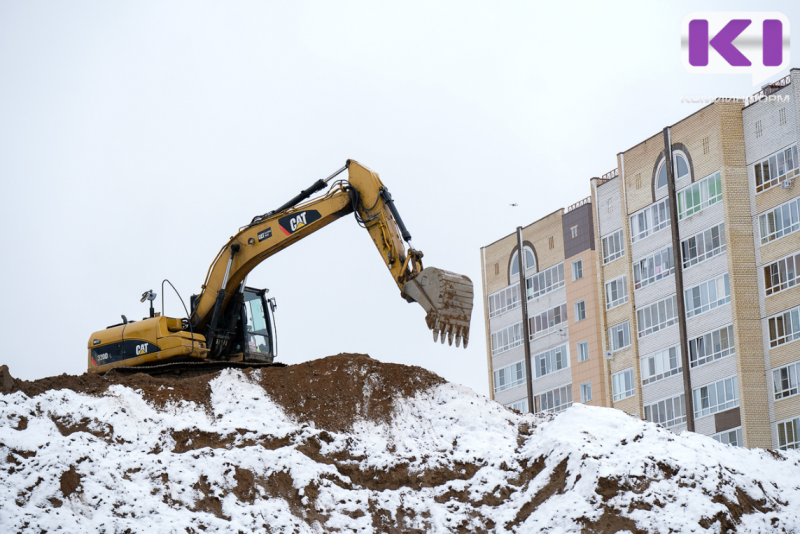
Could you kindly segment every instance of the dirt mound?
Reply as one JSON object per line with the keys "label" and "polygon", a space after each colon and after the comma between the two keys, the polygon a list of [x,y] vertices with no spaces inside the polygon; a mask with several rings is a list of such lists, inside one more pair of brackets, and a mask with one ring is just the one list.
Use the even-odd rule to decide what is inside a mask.
{"label": "dirt mound", "polygon": [[577,405],[556,416],[519,414],[420,368],[384,363],[359,354],[342,354],[291,366],[216,372],[201,376],[91,375],[53,377],[31,382],[16,380],[0,366],[0,388],[26,394],[0,398],[0,532],[293,532],[315,534],[322,532],[600,532],[800,532],[800,455],[792,451],[776,453],[726,446],[692,433],[677,434],[614,410]]}
{"label": "dirt mound", "polygon": [[[442,378],[420,367],[383,363],[363,354],[342,353],[337,355],[285,367],[271,367],[256,371],[249,369],[244,371],[247,376],[257,381],[279,405],[301,422],[315,424],[318,428],[339,431],[349,431],[354,420],[366,418],[375,421],[386,421],[390,414],[393,401],[398,398],[413,396],[416,392],[443,383]],[[53,390],[67,389],[80,393],[99,395],[115,384],[120,384],[142,392],[143,396],[160,408],[170,402],[189,401],[208,407],[211,390],[208,383],[219,375],[219,371],[197,376],[184,377],[178,374],[152,376],[142,373],[124,376],[113,372],[103,375],[86,373],[81,375],[62,375],[31,381],[13,379],[6,366],[1,366],[0,373],[0,391],[7,393],[20,391],[31,397]]]}

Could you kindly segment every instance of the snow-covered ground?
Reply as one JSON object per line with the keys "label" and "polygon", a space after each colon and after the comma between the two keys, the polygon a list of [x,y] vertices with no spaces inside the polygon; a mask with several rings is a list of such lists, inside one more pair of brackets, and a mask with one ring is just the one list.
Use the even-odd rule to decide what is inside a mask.
{"label": "snow-covered ground", "polygon": [[0,397],[0,532],[365,532],[582,532],[646,531],[651,532],[800,532],[800,452],[775,453],[726,446],[697,434],[675,434],[615,410],[576,405],[554,418],[517,414],[465,388],[446,383],[397,400],[392,421],[356,420],[350,432],[336,432],[293,420],[256,381],[258,372],[225,371],[211,381],[210,403],[204,406],[182,401],[159,408],[145,400],[142,392],[114,384],[101,397],[54,389],[31,399],[20,392]]}

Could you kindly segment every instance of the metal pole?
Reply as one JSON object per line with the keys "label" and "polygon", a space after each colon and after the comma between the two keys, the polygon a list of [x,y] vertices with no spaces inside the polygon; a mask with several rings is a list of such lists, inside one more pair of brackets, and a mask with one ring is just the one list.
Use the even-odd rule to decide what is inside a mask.
{"label": "metal pole", "polygon": [[664,130],[665,153],[670,213],[673,250],[673,259],[675,266],[675,275],[676,298],[679,328],[685,402],[687,430],[694,432],[695,428],[688,348],[688,340],[683,285],[683,275],[681,245],[678,222],[678,210],[674,177],[673,160],[670,130],[667,126]]}
{"label": "metal pole", "polygon": [[532,385],[532,375],[531,358],[529,340],[529,331],[527,307],[527,295],[525,283],[524,252],[522,237],[522,228],[520,225],[517,229],[518,251],[518,262],[520,285],[520,292],[522,315],[522,319],[526,375],[527,397],[530,414],[535,412],[534,408]]}

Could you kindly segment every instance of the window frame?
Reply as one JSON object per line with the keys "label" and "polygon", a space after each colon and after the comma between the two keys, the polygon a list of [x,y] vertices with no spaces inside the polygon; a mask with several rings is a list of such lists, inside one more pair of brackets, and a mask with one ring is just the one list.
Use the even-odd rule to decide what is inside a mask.
{"label": "window frame", "polygon": [[[628,297],[627,278],[626,273],[605,283],[606,310],[610,310],[628,302]],[[617,299],[612,301],[609,297],[609,290],[613,292],[616,287]],[[621,291],[622,295],[620,297],[620,284],[621,286]]]}
{"label": "window frame", "polygon": [[592,386],[591,381],[590,381],[580,384],[580,393],[581,403],[586,403],[592,401]]}
{"label": "window frame", "polygon": [[567,343],[539,353],[531,356],[531,361],[535,371],[535,375],[533,378],[537,379],[554,373],[566,369],[570,367],[569,347]]}
{"label": "window frame", "polygon": [[[624,234],[622,228],[621,228],[602,237],[601,240],[602,264],[605,265],[610,263],[624,256],[625,252]],[[611,248],[606,244],[609,243],[615,245],[614,249],[609,253],[606,252]]]}
{"label": "window frame", "polygon": [[[636,310],[637,326],[637,334],[638,338],[642,338],[677,324],[679,319],[678,314],[676,294],[673,294],[641,307]],[[659,321],[655,324],[654,316]]]}
{"label": "window frame", "polygon": [[[744,447],[743,443],[742,428],[743,427],[739,426],[734,428],[719,432],[711,435],[710,437],[721,444],[733,446]],[[734,433],[737,443],[731,443],[730,438],[730,434]],[[727,442],[722,438],[727,437]]]}
{"label": "window frame", "polygon": [[680,221],[702,212],[707,208],[722,201],[721,174],[720,170],[713,173],[683,188],[676,193],[678,208],[678,220]]}
{"label": "window frame", "polygon": [[[608,328],[609,351],[610,350],[614,353],[623,350],[631,346],[630,331],[630,319],[609,327]],[[617,337],[617,332],[623,332],[623,343],[625,343],[625,339],[627,339],[627,343],[617,347],[615,341]]]}
{"label": "window frame", "polygon": [[[537,267],[535,254],[531,248],[527,246],[522,246],[525,253],[525,264],[524,264],[526,276],[529,271],[535,271]],[[518,254],[519,250],[518,249],[513,252],[509,268],[509,277],[512,278],[519,275],[519,267]],[[533,266],[528,265],[528,255],[533,261]]]}
{"label": "window frame", "polygon": [[[518,282],[489,295],[489,317],[492,318],[497,317],[520,306],[521,304],[521,298],[519,290],[520,283]],[[501,305],[498,312],[498,308],[493,309],[493,304],[496,299],[500,303],[506,302]],[[511,298],[511,304],[509,307],[509,295]],[[516,301],[513,300],[516,295]]]}
{"label": "window frame", "polygon": [[585,299],[580,300],[574,303],[575,321],[576,323],[582,321],[586,319],[586,312]]}
{"label": "window frame", "polygon": [[[800,417],[793,417],[777,422],[777,429],[779,450],[800,449]],[[787,440],[787,431],[786,433],[787,426],[790,426],[793,437],[792,441]],[[784,443],[781,443],[782,436]]]}
{"label": "window frame", "polygon": [[[767,322],[770,348],[774,348],[800,339],[800,306],[796,306],[767,318]],[[783,334],[778,334],[779,329],[782,330]],[[780,328],[779,325],[779,317],[780,319]]]}
{"label": "window frame", "polygon": [[[685,270],[726,252],[727,246],[725,235],[725,226],[723,222],[703,230],[685,239],[681,240],[681,258],[684,271]],[[709,249],[707,240],[710,239],[713,247],[713,232],[716,228],[718,244],[716,247]],[[687,251],[691,251],[694,247],[695,255],[687,260]],[[704,250],[700,253],[696,253],[700,246]],[[702,240],[702,245],[697,244]],[[710,235],[706,236],[707,232]]]}
{"label": "window frame", "polygon": [[[633,264],[634,282],[634,290],[641,289],[668,277],[674,275],[675,264],[672,244],[667,246],[637,261]],[[663,269],[664,265],[664,257],[668,258],[667,268],[657,273],[655,269]],[[647,278],[643,278],[643,272],[647,272]],[[649,273],[652,268],[652,274]]]}
{"label": "window frame", "polygon": [[[526,295],[528,301],[536,299],[561,288],[565,286],[564,267],[563,261],[561,263],[540,271],[526,278]],[[538,282],[540,285],[540,289],[534,289]],[[555,272],[555,281],[553,275]],[[548,286],[548,277],[550,281]]]}
{"label": "window frame", "polygon": [[[800,250],[763,266],[764,282],[764,293],[765,297],[787,290],[800,284],[800,254]],[[788,277],[791,272],[791,278]],[[782,276],[785,280],[781,280]],[[770,285],[768,286],[768,280]]]}
{"label": "window frame", "polygon": [[[800,197],[796,197],[758,215],[760,244],[764,245],[781,238],[794,233],[800,230]],[[770,219],[771,215],[773,230],[769,232]]]}
{"label": "window frame", "polygon": [[[490,344],[492,352],[492,356],[498,355],[513,349],[523,344],[524,340],[523,328],[522,321],[499,329],[490,333]],[[499,338],[502,342],[504,337],[508,342],[496,348],[495,345],[495,336],[507,331],[513,331],[518,328],[518,339],[515,332],[514,334],[515,338],[511,340],[511,334],[506,334]]]}
{"label": "window frame", "polygon": [[[682,373],[681,346],[678,344],[671,347],[661,349],[643,356],[640,359],[640,378],[643,386],[651,384],[678,374]],[[650,367],[654,368],[652,374],[650,372]],[[645,376],[645,369],[647,369],[647,376]],[[672,361],[675,360],[674,367]],[[648,362],[652,361],[652,365]]]}
{"label": "window frame", "polygon": [[[684,290],[684,299],[687,319],[698,316],[725,305],[729,304],[731,300],[729,275],[727,271],[722,275],[720,275]],[[712,302],[710,290],[713,284],[714,292],[717,296]],[[720,281],[722,285],[723,297],[719,299]],[[695,299],[699,299],[700,306],[695,305]],[[689,307],[689,303],[692,303],[692,308]],[[706,302],[702,303],[705,296]]]}
{"label": "window frame", "polygon": [[[542,312],[529,316],[529,339],[533,340],[550,334],[561,328],[565,328],[567,326],[561,326],[568,323],[567,305],[565,301],[564,303],[548,309]],[[537,318],[542,326],[546,320],[548,325],[547,328],[536,328],[536,322]],[[555,322],[557,317],[559,322]],[[551,326],[551,318],[553,323]]]}
{"label": "window frame", "polygon": [[588,341],[581,341],[576,344],[576,348],[578,352],[578,362],[580,363],[589,360],[589,352]]}
{"label": "window frame", "polygon": [[[528,413],[527,402],[527,398],[525,398],[520,400],[505,404],[504,407],[511,409],[516,410],[521,413]],[[516,407],[518,404],[519,408]]]}
{"label": "window frame", "polygon": [[572,282],[582,279],[583,277],[582,259],[579,259],[571,262],[572,270]]}
{"label": "window frame", "polygon": [[[573,402],[572,391],[572,383],[568,384],[568,385],[557,387],[539,394],[535,395],[534,399],[540,401],[535,403],[538,407],[537,413],[547,413],[556,414],[561,412],[572,406]],[[551,395],[553,403],[553,407],[543,408],[543,404],[542,399],[546,400],[548,395]],[[556,395],[557,391],[559,403],[555,405]],[[562,396],[563,395],[564,400],[569,399],[567,402],[561,402]]]}
{"label": "window frame", "polygon": [[[689,356],[690,368],[694,369],[713,362],[736,353],[736,349],[732,323],[727,325],[714,329],[693,337],[688,340]],[[725,337],[727,337],[728,344],[727,348],[722,348],[722,332],[725,331]],[[713,335],[718,333],[720,350],[716,350],[717,343]],[[706,345],[710,345],[714,352],[706,353]],[[705,353],[700,357],[700,340],[702,340],[702,351]]]}
{"label": "window frame", "polygon": [[[629,220],[631,235],[631,242],[635,243],[653,235],[666,228],[670,225],[671,217],[669,206],[669,197],[667,196],[630,215]],[[646,228],[642,230],[634,227],[646,223]],[[659,222],[654,222],[657,217]],[[637,221],[635,225],[633,221]]]}
{"label": "window frame", "polygon": [[[791,173],[793,173],[792,179],[797,175],[797,171],[799,167],[797,143],[794,143],[786,147],[782,148],[753,164],[755,192],[759,194],[772,188],[778,185]],[[789,169],[787,163],[791,160],[793,166]],[[765,171],[769,176],[765,181],[764,176]],[[780,173],[781,165],[784,172]]]}
{"label": "window frame", "polygon": [[[776,401],[796,396],[800,392],[800,388],[798,384],[798,379],[800,379],[800,362],[795,362],[776,368],[772,370],[773,378],[773,400]],[[779,391],[778,388],[778,382],[783,382],[784,380],[789,383]],[[785,379],[780,375],[787,374]]]}
{"label": "window frame", "polygon": [[[732,375],[692,389],[695,419],[708,416],[738,407],[740,403],[738,388],[738,379],[737,375]],[[722,384],[722,391],[726,396],[726,400],[720,404],[718,396],[720,389],[720,384]],[[703,407],[703,389],[706,389],[706,398],[708,405],[707,409]],[[711,404],[712,397],[710,388],[714,387],[713,398],[716,404]],[[728,399],[727,395],[729,388],[733,394],[733,398]],[[731,385],[730,389],[728,385],[729,380]]]}
{"label": "window frame", "polygon": [[[633,366],[611,374],[612,382],[612,402],[617,402],[631,397],[635,395],[635,386],[633,372]],[[624,386],[624,391],[619,391],[618,384],[620,381],[623,388]],[[628,389],[628,382],[630,382],[630,389]]]}
{"label": "window frame", "polygon": [[[643,406],[644,410],[644,419],[665,428],[670,428],[682,424],[686,422],[685,393],[659,400]],[[662,403],[663,405],[663,413],[662,410]]]}
{"label": "window frame", "polygon": [[[501,368],[493,371],[493,385],[495,394],[526,384],[527,380],[525,366],[525,360],[523,359],[512,363]],[[509,382],[505,382],[505,370],[512,370],[509,372],[516,373],[517,377],[513,379],[513,374],[511,376]],[[502,373],[503,383],[498,385],[498,378]]]}

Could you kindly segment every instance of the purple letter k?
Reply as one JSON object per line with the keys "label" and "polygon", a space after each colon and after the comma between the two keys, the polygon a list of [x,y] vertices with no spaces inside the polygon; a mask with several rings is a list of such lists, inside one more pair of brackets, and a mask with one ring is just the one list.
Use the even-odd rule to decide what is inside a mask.
{"label": "purple letter k", "polygon": [[732,20],[710,40],[710,46],[716,50],[731,66],[751,66],[751,62],[731,43],[751,24],[751,20],[739,19]]}

